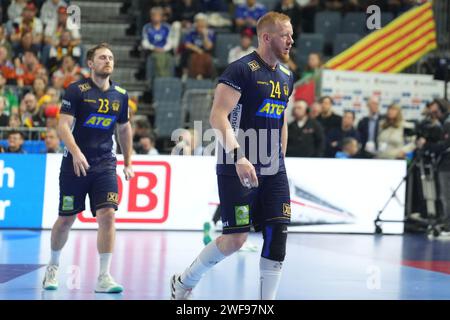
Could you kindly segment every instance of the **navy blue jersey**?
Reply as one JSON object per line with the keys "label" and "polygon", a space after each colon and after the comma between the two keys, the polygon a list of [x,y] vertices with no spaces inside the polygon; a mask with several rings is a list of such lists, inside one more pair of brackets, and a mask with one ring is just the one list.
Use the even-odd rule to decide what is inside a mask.
{"label": "navy blue jersey", "polygon": [[[281,149],[281,137],[285,111],[288,101],[293,89],[293,75],[287,68],[280,64],[273,68],[267,65],[255,51],[230,64],[221,76],[219,82],[230,86],[242,94],[237,105],[229,115],[229,119],[233,129],[237,134],[238,141],[242,147],[238,129],[242,129],[244,133],[251,129],[255,129],[257,140],[249,143],[249,139],[245,139],[245,155],[255,167],[257,175],[268,174],[261,171],[262,168],[273,166],[273,157],[278,156],[277,170],[273,171],[269,170],[270,174],[285,171],[284,160]],[[236,175],[235,166],[228,161],[222,164],[219,157],[217,168],[217,174],[230,175]],[[266,136],[267,146],[262,139],[264,131],[260,129],[266,129]],[[225,159],[225,153],[221,147],[223,159]],[[274,142],[272,137],[277,137]],[[275,130],[277,135],[273,134]]]}
{"label": "navy blue jersey", "polygon": [[[66,90],[65,94],[62,101],[61,112],[67,114],[74,116],[74,121],[72,133],[77,144],[91,166],[90,171],[115,167],[115,156],[113,152],[113,142],[112,138],[116,123],[124,124],[129,120],[128,109],[128,95],[124,89],[120,87],[112,81],[108,90],[104,92],[96,86],[90,78],[81,80],[71,84]],[[68,173],[74,173],[73,167],[72,156],[65,148],[64,155],[61,167],[61,171]]]}

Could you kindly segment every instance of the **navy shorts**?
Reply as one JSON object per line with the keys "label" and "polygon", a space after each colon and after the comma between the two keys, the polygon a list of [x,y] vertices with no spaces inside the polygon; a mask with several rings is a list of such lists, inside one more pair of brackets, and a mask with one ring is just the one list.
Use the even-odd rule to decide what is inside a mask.
{"label": "navy shorts", "polygon": [[220,208],[223,227],[223,234],[240,233],[250,231],[250,226],[253,225],[256,232],[261,231],[265,225],[274,223],[289,224],[291,213],[289,186],[286,174],[285,172],[280,172],[274,175],[258,177],[259,183],[258,188],[249,189],[243,186],[240,181],[238,176],[218,175],[218,185],[220,201]]}
{"label": "navy shorts", "polygon": [[59,207],[59,216],[71,216],[85,210],[85,205],[86,195],[89,195],[91,211],[94,217],[96,216],[96,210],[103,208],[111,208],[118,209],[118,185],[116,171],[114,170],[108,170],[108,171],[89,173],[85,176],[78,177],[72,174],[61,173],[59,179],[60,190]]}

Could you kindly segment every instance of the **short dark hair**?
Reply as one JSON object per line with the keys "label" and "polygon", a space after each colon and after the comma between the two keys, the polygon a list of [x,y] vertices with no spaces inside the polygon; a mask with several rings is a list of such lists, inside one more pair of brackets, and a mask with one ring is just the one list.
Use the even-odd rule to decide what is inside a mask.
{"label": "short dark hair", "polygon": [[332,96],[322,96],[321,98],[320,96],[319,103],[324,103],[322,102],[326,99],[329,99],[332,105],[333,104],[334,106],[334,100],[330,97]]}
{"label": "short dark hair", "polygon": [[16,130],[10,130],[7,135],[8,139],[11,135],[18,134],[19,134],[24,141],[25,137],[23,133],[23,132]]}
{"label": "short dark hair", "polygon": [[112,50],[109,44],[105,42],[103,42],[91,48],[87,51],[86,58],[87,61],[93,61],[95,54],[95,53],[97,50],[105,48],[110,50],[112,53]]}
{"label": "short dark hair", "polygon": [[348,113],[352,114],[354,120],[356,116],[354,111],[352,110],[347,110],[349,109],[345,110],[344,110],[343,114],[346,115],[344,114]]}

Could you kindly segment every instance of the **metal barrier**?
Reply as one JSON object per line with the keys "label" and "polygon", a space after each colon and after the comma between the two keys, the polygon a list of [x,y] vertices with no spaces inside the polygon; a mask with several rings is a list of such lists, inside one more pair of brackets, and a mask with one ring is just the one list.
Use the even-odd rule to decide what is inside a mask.
{"label": "metal barrier", "polygon": [[0,140],[7,139],[7,136],[8,132],[14,130],[19,131],[23,133],[25,137],[25,140],[42,140],[39,138],[43,135],[41,134],[47,131],[47,127],[36,127],[32,128],[26,127],[19,127],[15,128],[7,127],[0,127]]}

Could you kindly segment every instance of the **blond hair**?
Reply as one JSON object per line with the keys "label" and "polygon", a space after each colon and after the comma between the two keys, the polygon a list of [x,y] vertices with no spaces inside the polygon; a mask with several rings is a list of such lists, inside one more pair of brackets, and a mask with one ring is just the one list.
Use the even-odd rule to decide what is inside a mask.
{"label": "blond hair", "polygon": [[397,104],[391,104],[390,106],[389,104],[388,110],[389,112],[389,109],[393,109],[397,110],[397,116],[393,119],[392,120],[390,119],[386,116],[386,117],[381,126],[383,128],[381,129],[386,129],[390,127],[399,128],[402,126],[403,122],[402,107]]}
{"label": "blond hair", "polygon": [[291,21],[290,17],[284,14],[276,12],[271,11],[262,16],[257,22],[256,28],[258,37],[265,31],[268,29],[272,29],[276,24],[287,21],[287,23]]}

